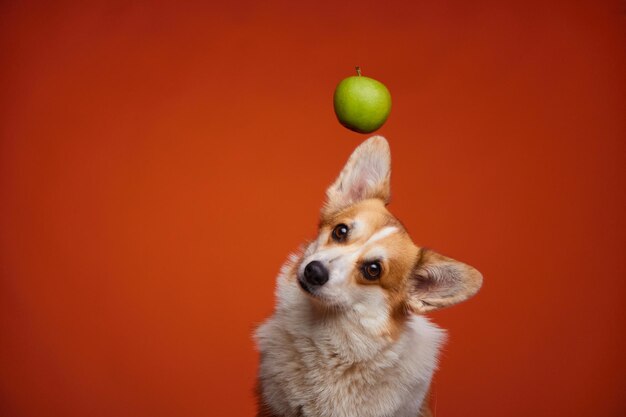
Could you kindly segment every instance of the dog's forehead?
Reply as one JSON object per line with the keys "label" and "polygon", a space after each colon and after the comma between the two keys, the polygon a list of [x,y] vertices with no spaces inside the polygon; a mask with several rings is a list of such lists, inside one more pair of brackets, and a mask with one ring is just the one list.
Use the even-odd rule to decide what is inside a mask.
{"label": "dog's forehead", "polygon": [[385,240],[389,237],[393,236],[394,240],[398,240],[405,243],[412,243],[411,239],[403,226],[394,215],[389,212],[382,201],[377,199],[363,201],[353,205],[337,213],[322,219],[320,226],[322,234],[328,234],[336,225],[344,223],[350,227],[350,240],[355,243],[360,242],[369,246],[376,246],[371,244]]}
{"label": "dog's forehead", "polygon": [[387,226],[394,226],[404,230],[401,224],[386,208],[383,202],[377,199],[369,199],[352,205],[338,212],[322,217],[320,227],[333,227],[338,224],[343,223],[350,223],[349,226],[357,231],[366,233],[368,232],[372,233]]}

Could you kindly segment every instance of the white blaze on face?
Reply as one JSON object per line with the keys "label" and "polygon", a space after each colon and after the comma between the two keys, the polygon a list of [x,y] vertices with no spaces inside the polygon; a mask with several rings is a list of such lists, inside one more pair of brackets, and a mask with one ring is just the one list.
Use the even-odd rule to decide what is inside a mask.
{"label": "white blaze on face", "polygon": [[375,233],[367,240],[363,246],[367,248],[367,245],[372,244],[387,237],[392,234],[397,232],[398,231],[397,227],[393,226],[388,226],[383,228]]}

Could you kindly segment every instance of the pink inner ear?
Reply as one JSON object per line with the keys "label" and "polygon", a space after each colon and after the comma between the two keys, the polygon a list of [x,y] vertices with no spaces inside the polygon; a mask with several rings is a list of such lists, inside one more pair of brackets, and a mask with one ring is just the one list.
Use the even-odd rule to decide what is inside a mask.
{"label": "pink inner ear", "polygon": [[327,191],[328,198],[326,207],[334,209],[363,200],[371,198],[380,198],[387,202],[389,193],[390,158],[388,145],[385,139],[381,137],[372,137],[358,147],[353,153],[337,180]]}
{"label": "pink inner ear", "polygon": [[383,166],[375,166],[379,161],[372,159],[366,159],[361,161],[355,166],[347,179],[347,185],[349,188],[346,193],[353,202],[372,197],[385,179],[386,171]]}
{"label": "pink inner ear", "polygon": [[365,185],[361,182],[362,183],[355,184],[350,191],[350,197],[352,201],[358,201],[364,198],[366,194],[366,189]]}

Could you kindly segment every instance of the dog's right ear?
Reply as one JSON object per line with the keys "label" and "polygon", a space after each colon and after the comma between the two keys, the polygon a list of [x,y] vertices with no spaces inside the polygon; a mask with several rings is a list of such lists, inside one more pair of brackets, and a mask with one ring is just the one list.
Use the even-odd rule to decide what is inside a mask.
{"label": "dog's right ear", "polygon": [[414,313],[423,313],[452,305],[472,297],[481,287],[483,278],[479,271],[468,265],[437,253],[428,249],[422,248],[419,259],[409,279],[409,306]]}
{"label": "dog's right ear", "polygon": [[389,144],[383,136],[373,136],[357,147],[350,157],[337,179],[326,191],[327,199],[322,213],[330,214],[350,205],[366,199],[377,198],[383,200],[386,205],[389,201],[390,195],[390,180],[391,162]]}

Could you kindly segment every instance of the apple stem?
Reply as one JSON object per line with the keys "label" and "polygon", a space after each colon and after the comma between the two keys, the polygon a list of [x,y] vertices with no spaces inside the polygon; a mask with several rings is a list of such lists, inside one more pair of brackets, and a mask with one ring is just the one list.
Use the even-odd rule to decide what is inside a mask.
{"label": "apple stem", "polygon": [[361,70],[360,66],[356,66],[356,71],[358,76],[361,76]]}

